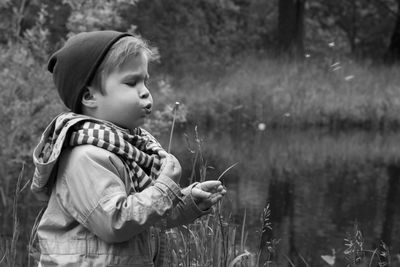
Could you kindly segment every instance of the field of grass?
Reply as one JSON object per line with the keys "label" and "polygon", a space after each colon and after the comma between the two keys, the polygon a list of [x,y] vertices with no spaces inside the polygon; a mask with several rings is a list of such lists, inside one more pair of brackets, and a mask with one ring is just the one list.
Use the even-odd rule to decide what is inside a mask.
{"label": "field of grass", "polygon": [[308,59],[303,62],[289,62],[277,59],[257,59],[249,57],[236,66],[232,67],[217,79],[199,83],[192,79],[186,79],[174,89],[174,97],[187,106],[188,113],[187,120],[195,122],[203,127],[214,128],[238,127],[243,126],[256,127],[263,123],[268,127],[287,127],[291,128],[318,127],[325,126],[338,129],[355,127],[369,129],[389,129],[398,128],[400,124],[399,112],[400,108],[400,67],[396,66],[389,67],[360,64],[349,61],[319,60]]}

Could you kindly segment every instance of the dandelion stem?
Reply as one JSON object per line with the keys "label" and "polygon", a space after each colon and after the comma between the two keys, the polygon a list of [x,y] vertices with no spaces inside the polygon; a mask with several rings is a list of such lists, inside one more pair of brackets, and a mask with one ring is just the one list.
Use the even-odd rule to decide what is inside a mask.
{"label": "dandelion stem", "polygon": [[175,102],[175,104],[173,110],[173,119],[171,129],[169,141],[168,148],[167,152],[170,153],[172,141],[173,134],[176,118],[176,113],[178,109],[180,104],[179,102]]}

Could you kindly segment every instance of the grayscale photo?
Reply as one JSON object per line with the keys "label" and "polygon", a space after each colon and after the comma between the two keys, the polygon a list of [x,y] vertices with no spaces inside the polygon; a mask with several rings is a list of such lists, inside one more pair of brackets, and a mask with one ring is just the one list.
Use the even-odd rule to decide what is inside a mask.
{"label": "grayscale photo", "polygon": [[159,267],[400,267],[400,0],[196,0],[0,0],[0,267],[91,267],[112,266]]}

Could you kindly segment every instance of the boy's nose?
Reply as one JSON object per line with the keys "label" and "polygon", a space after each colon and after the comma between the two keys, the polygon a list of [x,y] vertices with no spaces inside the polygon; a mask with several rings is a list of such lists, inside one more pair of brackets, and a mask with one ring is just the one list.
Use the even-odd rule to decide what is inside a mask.
{"label": "boy's nose", "polygon": [[148,89],[147,88],[143,89],[140,93],[140,98],[145,99],[149,97],[150,95],[150,93]]}

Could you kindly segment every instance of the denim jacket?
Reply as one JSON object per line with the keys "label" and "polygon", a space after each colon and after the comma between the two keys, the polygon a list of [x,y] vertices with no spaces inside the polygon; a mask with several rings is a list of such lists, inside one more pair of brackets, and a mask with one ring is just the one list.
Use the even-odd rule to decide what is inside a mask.
{"label": "denim jacket", "polygon": [[109,151],[90,145],[84,145],[71,148],[64,148],[57,159],[44,163],[40,161],[39,154],[43,146],[43,137],[41,142],[34,151],[34,160],[36,168],[31,188],[35,193],[46,183],[51,190],[46,209],[40,221],[37,231],[41,253],[39,266],[157,266],[156,262],[160,259],[159,250],[159,233],[165,229],[188,223],[210,211],[200,211],[194,202],[190,194],[190,190],[183,190],[172,180],[166,176],[160,176],[153,185],[140,192],[128,193],[128,173],[119,157]]}

